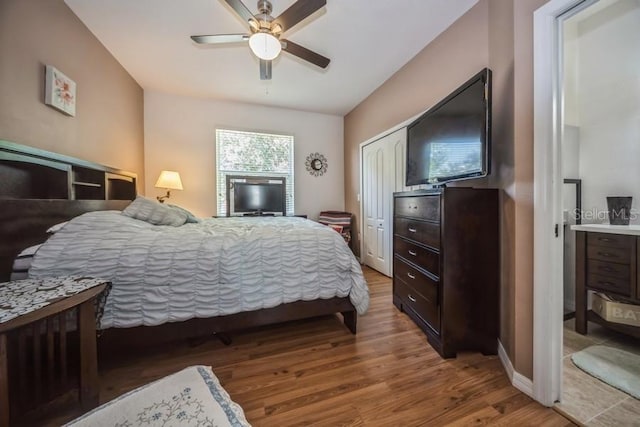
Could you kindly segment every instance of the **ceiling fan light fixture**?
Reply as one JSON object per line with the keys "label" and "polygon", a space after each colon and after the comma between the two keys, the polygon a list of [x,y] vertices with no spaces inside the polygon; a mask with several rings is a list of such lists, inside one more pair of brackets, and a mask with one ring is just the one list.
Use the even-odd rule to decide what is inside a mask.
{"label": "ceiling fan light fixture", "polygon": [[258,32],[250,36],[249,41],[249,45],[253,53],[259,58],[265,60],[273,60],[279,55],[282,49],[280,41],[273,35],[267,32]]}
{"label": "ceiling fan light fixture", "polygon": [[255,19],[250,19],[248,22],[251,28],[255,31],[259,31],[260,27],[260,23]]}

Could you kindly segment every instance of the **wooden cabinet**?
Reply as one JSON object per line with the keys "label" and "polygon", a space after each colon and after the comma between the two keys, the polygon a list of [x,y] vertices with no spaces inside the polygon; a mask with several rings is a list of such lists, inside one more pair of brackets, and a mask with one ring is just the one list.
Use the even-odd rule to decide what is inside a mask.
{"label": "wooden cabinet", "polygon": [[606,321],[588,309],[588,297],[589,291],[602,292],[622,301],[632,304],[640,305],[640,285],[638,271],[640,260],[638,256],[638,247],[640,236],[640,227],[634,226],[614,226],[594,224],[572,226],[576,233],[576,317],[575,328],[577,332],[584,334],[588,333],[587,320],[595,322],[624,333],[640,337],[640,328]]}
{"label": "wooden cabinet", "polygon": [[[97,406],[99,401],[99,392],[96,335],[96,308],[100,296],[111,284],[101,279],[70,277],[58,277],[41,279],[30,279],[14,282],[0,283],[0,335],[0,427],[7,427],[18,420],[24,412],[42,409],[44,404],[76,387],[83,408],[87,410]],[[76,331],[67,331],[70,312],[75,312]],[[23,295],[32,295],[32,303],[26,303]]]}
{"label": "wooden cabinet", "polygon": [[496,354],[499,323],[499,243],[498,190],[449,187],[443,189],[394,193],[393,261],[393,303],[407,314],[425,333],[432,346],[444,357],[453,357],[461,350],[480,351],[485,354]]}

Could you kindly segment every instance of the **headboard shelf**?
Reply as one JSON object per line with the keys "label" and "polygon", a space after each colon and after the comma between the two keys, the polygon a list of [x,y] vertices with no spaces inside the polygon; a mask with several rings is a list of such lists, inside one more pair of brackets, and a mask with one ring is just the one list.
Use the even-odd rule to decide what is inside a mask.
{"label": "headboard shelf", "polygon": [[14,258],[22,250],[31,245],[44,242],[47,237],[46,230],[53,225],[90,211],[103,210],[123,210],[136,196],[136,174],[62,155],[6,141],[0,140],[0,282],[8,280]]}
{"label": "headboard shelf", "polygon": [[6,141],[0,140],[0,199],[57,199],[80,200],[130,200],[135,198],[137,174],[67,156]]}

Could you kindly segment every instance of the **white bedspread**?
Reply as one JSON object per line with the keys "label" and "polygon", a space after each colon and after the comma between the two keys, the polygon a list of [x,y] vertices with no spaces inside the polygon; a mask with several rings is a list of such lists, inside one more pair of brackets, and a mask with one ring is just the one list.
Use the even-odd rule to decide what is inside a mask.
{"label": "white bedspread", "polygon": [[197,224],[186,224],[180,227],[158,226],[124,216],[116,211],[100,211],[79,216],[45,242],[36,255],[29,273],[30,277],[38,277],[80,274],[112,280],[112,287],[101,323],[101,328],[151,326],[198,317],[210,317],[267,308],[295,301],[348,296],[359,314],[366,313],[369,301],[368,289],[359,264],[339,234],[326,226],[297,217],[255,217],[206,219]]}

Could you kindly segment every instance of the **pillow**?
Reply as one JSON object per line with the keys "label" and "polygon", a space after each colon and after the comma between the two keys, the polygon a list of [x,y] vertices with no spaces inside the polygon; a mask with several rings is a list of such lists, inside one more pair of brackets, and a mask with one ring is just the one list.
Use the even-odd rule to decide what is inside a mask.
{"label": "pillow", "polygon": [[31,266],[34,257],[39,248],[43,245],[41,243],[36,245],[32,246],[25,249],[20,252],[14,261],[10,278],[11,281],[17,280],[28,279],[28,272]]}
{"label": "pillow", "polygon": [[167,206],[173,209],[183,212],[187,215],[187,218],[186,223],[198,223],[202,221],[189,211],[179,206],[175,205],[168,204]]}
{"label": "pillow", "polygon": [[135,200],[122,211],[123,215],[156,225],[181,226],[187,222],[187,213],[164,205],[156,201],[138,195]]}
{"label": "pillow", "polygon": [[49,234],[54,234],[63,228],[69,221],[64,221],[66,222],[59,223],[50,227],[46,232]]}

